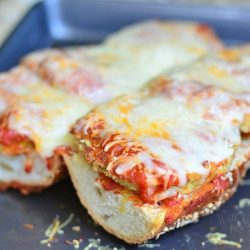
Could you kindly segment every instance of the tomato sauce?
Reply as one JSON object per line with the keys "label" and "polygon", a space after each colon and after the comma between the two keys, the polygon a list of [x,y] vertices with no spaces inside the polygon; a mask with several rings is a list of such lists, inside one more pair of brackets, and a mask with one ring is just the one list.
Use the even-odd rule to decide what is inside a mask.
{"label": "tomato sauce", "polygon": [[12,144],[21,142],[29,140],[28,136],[22,135],[11,129],[7,128],[0,128],[0,144],[7,146],[11,145]]}
{"label": "tomato sauce", "polygon": [[[188,215],[200,210],[204,207],[210,203],[215,201],[231,186],[235,185],[238,181],[237,176],[237,172],[235,169],[232,173],[233,179],[233,183],[230,182],[230,179],[223,176],[218,176],[212,181],[203,185],[203,186],[191,193],[183,195],[177,194],[162,201],[158,203],[158,206],[164,207],[166,210],[165,223],[168,225],[172,225],[180,218]],[[108,177],[103,174],[100,174],[100,178],[98,179],[105,191],[111,191],[115,193],[121,193],[126,189]],[[134,205],[135,204],[140,206],[146,203],[150,203],[150,197],[143,195],[131,192],[131,197],[135,198],[130,200],[135,201]],[[141,204],[138,200],[142,200]]]}

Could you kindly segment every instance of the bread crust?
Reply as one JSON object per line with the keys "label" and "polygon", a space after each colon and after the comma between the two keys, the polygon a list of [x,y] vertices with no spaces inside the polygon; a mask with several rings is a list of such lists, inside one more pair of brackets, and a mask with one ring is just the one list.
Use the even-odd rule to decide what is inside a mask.
{"label": "bread crust", "polygon": [[[179,219],[170,225],[166,224],[165,219],[166,210],[162,209],[157,211],[159,216],[154,218],[152,222],[147,224],[145,220],[145,222],[148,226],[146,232],[131,235],[127,234],[123,234],[118,230],[113,227],[104,217],[97,213],[95,205],[91,203],[88,199],[88,195],[93,195],[87,190],[83,190],[84,184],[86,188],[90,188],[85,185],[91,185],[91,181],[87,184],[85,184],[82,178],[91,179],[91,173],[96,174],[88,165],[81,160],[80,166],[78,160],[73,159],[78,156],[64,156],[65,160],[67,164],[71,178],[81,202],[84,207],[87,208],[88,212],[95,221],[102,226],[105,230],[128,243],[133,244],[139,244],[144,242],[155,237],[159,238],[158,237],[164,233],[174,229],[185,225],[193,222],[197,222],[199,218],[210,214],[217,209],[232,196],[235,192],[237,188],[239,182],[240,174],[238,171],[234,176],[230,187],[224,192],[220,195],[211,200],[206,204],[195,211],[191,213],[184,215]],[[139,216],[143,216],[144,211],[149,217],[154,215],[155,210],[160,209],[152,206],[145,210],[143,204]],[[103,190],[102,192],[106,195],[113,192],[110,192]],[[113,199],[109,196],[105,196],[104,200]],[[120,212],[120,216],[124,216],[126,215]],[[94,183],[92,192],[94,192]],[[115,206],[119,206],[118,202]],[[85,171],[87,167],[89,169]],[[118,196],[120,195],[114,194],[112,194]],[[94,182],[94,179],[91,180]]]}
{"label": "bread crust", "polygon": [[[65,155],[64,159],[67,165],[71,179],[75,188],[77,192],[77,194],[82,204],[87,210],[90,216],[108,232],[125,241],[128,243],[134,244],[138,244],[147,240],[148,239],[152,238],[155,236],[155,232],[158,232],[162,226],[162,222],[164,219],[165,215],[164,211],[158,211],[161,213],[159,217],[159,219],[155,225],[155,227],[148,228],[148,231],[143,240],[141,238],[135,237],[128,237],[130,236],[124,237],[120,232],[113,229],[105,220],[105,219],[98,215],[91,206],[91,205],[84,196],[85,192],[81,192],[80,188],[81,188],[80,184],[81,185],[79,177],[79,173],[77,173],[74,163],[72,160],[71,156]],[[96,174],[93,170],[89,168],[90,171]]]}

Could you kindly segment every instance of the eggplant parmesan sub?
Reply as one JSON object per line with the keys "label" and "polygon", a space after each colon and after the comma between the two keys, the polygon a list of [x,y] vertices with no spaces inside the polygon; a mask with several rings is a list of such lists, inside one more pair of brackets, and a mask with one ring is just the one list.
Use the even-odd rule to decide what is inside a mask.
{"label": "eggplant parmesan sub", "polygon": [[[77,147],[74,154],[65,156],[69,171],[80,198],[94,219],[98,222],[108,231],[130,243],[140,243],[161,233],[196,220],[201,215],[208,214],[229,198],[236,188],[240,174],[245,172],[241,168],[241,162],[235,163],[235,156],[241,141],[239,128],[244,119],[244,115],[231,96],[220,90],[213,91],[197,84],[193,89],[189,87],[187,93],[176,94],[173,99],[167,92],[176,92],[176,84],[167,82],[169,91],[146,91],[117,98],[107,103],[94,108],[88,115],[81,119],[74,125],[72,132],[77,139]],[[188,103],[182,101],[183,97],[189,99]],[[206,104],[213,102],[213,107]],[[218,113],[213,114],[215,107]]]}
{"label": "eggplant parmesan sub", "polygon": [[0,189],[16,188],[25,194],[45,188],[65,176],[67,167],[82,204],[86,207],[93,218],[109,232],[130,243],[140,243],[173,229],[182,226],[214,211],[236,191],[240,179],[244,176],[250,155],[249,134],[250,130],[249,55],[249,47],[237,48],[225,50],[211,28],[202,24],[193,23],[149,21],[128,27],[110,36],[100,45],[61,49],[52,49],[34,53],[24,58],[20,66],[0,76]]}

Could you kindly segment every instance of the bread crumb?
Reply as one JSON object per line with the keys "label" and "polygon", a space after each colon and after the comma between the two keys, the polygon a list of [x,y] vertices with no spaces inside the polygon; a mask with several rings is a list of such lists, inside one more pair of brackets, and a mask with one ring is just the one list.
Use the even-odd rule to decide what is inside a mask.
{"label": "bread crumb", "polygon": [[79,226],[73,226],[72,229],[72,231],[76,232],[80,232],[81,231],[81,227]]}
{"label": "bread crumb", "polygon": [[34,225],[32,224],[23,224],[24,227],[30,230],[34,229]]}
{"label": "bread crumb", "polygon": [[209,229],[211,232],[216,230],[216,227],[215,226],[211,226]]}

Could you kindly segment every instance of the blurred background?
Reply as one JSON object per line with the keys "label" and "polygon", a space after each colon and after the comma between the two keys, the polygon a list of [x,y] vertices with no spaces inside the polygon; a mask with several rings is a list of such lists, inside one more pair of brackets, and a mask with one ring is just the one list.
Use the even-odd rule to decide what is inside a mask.
{"label": "blurred background", "polygon": [[15,26],[25,14],[28,10],[37,0],[0,0],[0,21],[1,25],[0,34],[0,44],[1,44]]}
{"label": "blurred background", "polygon": [[[0,34],[0,46],[4,40],[29,9],[40,0],[0,0],[0,21],[1,25]],[[112,0],[119,2],[123,1],[138,2],[165,3],[169,5],[184,4],[205,5],[209,4],[210,5],[231,5],[229,6],[235,5],[239,6],[246,5],[250,5],[250,0]],[[65,0],[74,3],[75,0]],[[100,1],[104,2],[108,0],[94,0],[96,1]],[[51,2],[59,0],[46,0]],[[81,0],[84,1],[93,1],[91,0]]]}

